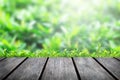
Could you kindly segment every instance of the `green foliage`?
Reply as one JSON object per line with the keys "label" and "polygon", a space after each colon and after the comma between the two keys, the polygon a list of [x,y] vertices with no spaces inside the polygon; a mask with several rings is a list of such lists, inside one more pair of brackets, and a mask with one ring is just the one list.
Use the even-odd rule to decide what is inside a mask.
{"label": "green foliage", "polygon": [[28,51],[30,50],[15,51],[10,51],[10,52],[6,50],[2,51],[0,51],[1,52],[0,57],[14,57],[12,56],[17,57],[119,57],[120,55],[120,53],[119,55],[120,51],[111,50],[111,51],[104,50],[99,52],[98,51],[91,53],[86,49],[82,50],[83,51],[77,50],[68,50],[66,49],[62,51],[58,50],[50,50],[42,49],[44,50],[40,50],[33,52]]}
{"label": "green foliage", "polygon": [[[103,57],[108,56],[119,56],[120,46],[120,16],[119,18],[120,10],[120,1],[118,0],[97,0],[97,2],[94,0],[84,1],[86,0],[74,0],[76,1],[70,0],[18,0],[0,0],[0,52],[1,52],[0,56],[6,56],[5,54],[8,53],[7,56],[31,56],[37,57],[42,56],[55,56],[53,57],[60,56],[86,56],[88,52],[90,56],[95,56],[95,57],[99,56]],[[74,50],[72,51],[80,50],[78,51],[73,53],[71,52],[67,52],[63,51],[66,49],[71,51]],[[40,50],[41,55],[39,55],[33,53],[39,50]],[[50,55],[44,53],[48,53],[50,49],[54,51],[50,51]],[[18,55],[16,51],[20,52],[18,53]],[[28,52],[24,51],[27,50]]]}

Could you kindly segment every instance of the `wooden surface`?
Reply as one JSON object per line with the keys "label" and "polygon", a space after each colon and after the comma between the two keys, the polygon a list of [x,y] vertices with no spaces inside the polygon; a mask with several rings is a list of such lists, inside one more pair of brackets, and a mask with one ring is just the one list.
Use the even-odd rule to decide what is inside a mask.
{"label": "wooden surface", "polygon": [[43,80],[77,80],[77,76],[75,70],[71,59],[69,58],[52,58],[54,59],[49,59],[48,64],[47,62],[46,68],[43,74],[42,79]]}
{"label": "wooden surface", "polygon": [[4,60],[6,58],[0,58],[0,61]]}
{"label": "wooden surface", "polygon": [[81,79],[84,80],[95,80],[93,79],[100,80],[113,80],[113,78],[102,68],[99,64],[98,65],[96,61],[91,58],[74,58],[76,65],[81,76]]}
{"label": "wooden surface", "polygon": [[104,66],[108,69],[108,71],[112,73],[112,75],[113,75],[118,79],[120,79],[120,61],[118,61],[114,59],[106,58],[101,58],[103,59],[99,58],[97,60]]}
{"label": "wooden surface", "polygon": [[16,72],[15,70],[11,75],[11,76],[8,77],[7,80],[35,80],[39,79],[39,77],[41,73],[45,63],[46,59],[47,58],[40,58],[42,59],[34,58],[32,59],[28,59],[22,64],[21,65],[17,70],[16,68]]}
{"label": "wooden surface", "polygon": [[9,73],[13,71],[24,59],[25,58],[8,58],[0,62],[0,80],[7,76],[8,74],[9,76]]}
{"label": "wooden surface", "polygon": [[0,58],[0,80],[120,80],[120,60],[119,60],[115,58]]}

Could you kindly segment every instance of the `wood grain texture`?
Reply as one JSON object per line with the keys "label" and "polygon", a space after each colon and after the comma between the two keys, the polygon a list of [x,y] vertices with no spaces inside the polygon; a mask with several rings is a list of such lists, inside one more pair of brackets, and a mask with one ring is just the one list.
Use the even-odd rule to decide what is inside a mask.
{"label": "wood grain texture", "polygon": [[1,80],[14,69],[17,65],[21,63],[25,58],[8,58],[6,59],[1,62],[0,63],[0,80]]}
{"label": "wood grain texture", "polygon": [[120,79],[120,62],[119,61],[112,58],[97,58],[98,61],[105,67],[116,77],[119,79]]}
{"label": "wood grain texture", "polygon": [[8,77],[7,80],[38,80],[39,77],[41,73],[43,68],[46,61],[46,58],[30,58],[24,62],[21,66]]}
{"label": "wood grain texture", "polygon": [[73,65],[72,60],[71,58],[50,58],[48,61],[47,66],[46,64],[46,68],[42,76],[42,80],[78,80],[77,77],[75,70]]}
{"label": "wood grain texture", "polygon": [[111,77],[113,76],[110,76],[99,64],[98,65],[96,61],[91,58],[74,58],[74,60],[78,69],[78,71],[82,80],[115,80]]}

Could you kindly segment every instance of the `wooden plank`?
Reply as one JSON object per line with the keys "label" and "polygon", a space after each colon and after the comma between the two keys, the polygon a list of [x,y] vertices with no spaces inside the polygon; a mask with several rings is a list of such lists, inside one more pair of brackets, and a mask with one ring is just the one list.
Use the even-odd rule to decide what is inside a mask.
{"label": "wooden plank", "polygon": [[46,61],[46,58],[31,58],[29,59],[23,63],[20,67],[9,76],[6,80],[38,80],[43,68]]}
{"label": "wooden plank", "polygon": [[82,80],[115,80],[111,77],[113,76],[110,76],[99,64],[98,65],[96,61],[91,58],[74,58],[74,60],[76,64],[76,66],[80,75],[81,79]]}
{"label": "wooden plank", "polygon": [[120,61],[120,58],[116,58],[119,59]]}
{"label": "wooden plank", "polygon": [[2,61],[6,58],[0,58],[0,61]]}
{"label": "wooden plank", "polygon": [[112,58],[97,58],[98,61],[111,72],[116,78],[120,79],[120,62],[119,61]]}
{"label": "wooden plank", "polygon": [[0,60],[1,60],[5,58],[0,58]]}
{"label": "wooden plank", "polygon": [[120,58],[116,58],[119,59],[120,62]]}
{"label": "wooden plank", "polygon": [[16,66],[22,62],[25,58],[8,58],[6,59],[1,62],[0,63],[0,80],[1,80],[13,70]]}
{"label": "wooden plank", "polygon": [[40,80],[78,80],[77,77],[75,70],[73,65],[72,60],[71,58],[50,58],[46,66],[46,68],[42,76],[42,79]]}
{"label": "wooden plank", "polygon": [[120,58],[115,58],[118,59],[120,62]]}

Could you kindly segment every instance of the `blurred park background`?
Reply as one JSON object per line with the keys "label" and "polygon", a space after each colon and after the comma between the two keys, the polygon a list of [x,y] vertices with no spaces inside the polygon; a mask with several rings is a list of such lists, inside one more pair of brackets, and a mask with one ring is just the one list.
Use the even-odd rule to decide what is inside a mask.
{"label": "blurred park background", "polygon": [[34,51],[42,49],[49,49],[60,50],[69,49],[67,50],[77,49],[81,50],[86,49],[91,52],[98,50],[100,48],[101,50],[108,49],[106,50],[116,49],[120,49],[120,0],[0,0],[0,51],[5,50],[5,49],[9,51],[19,50],[27,50]]}

